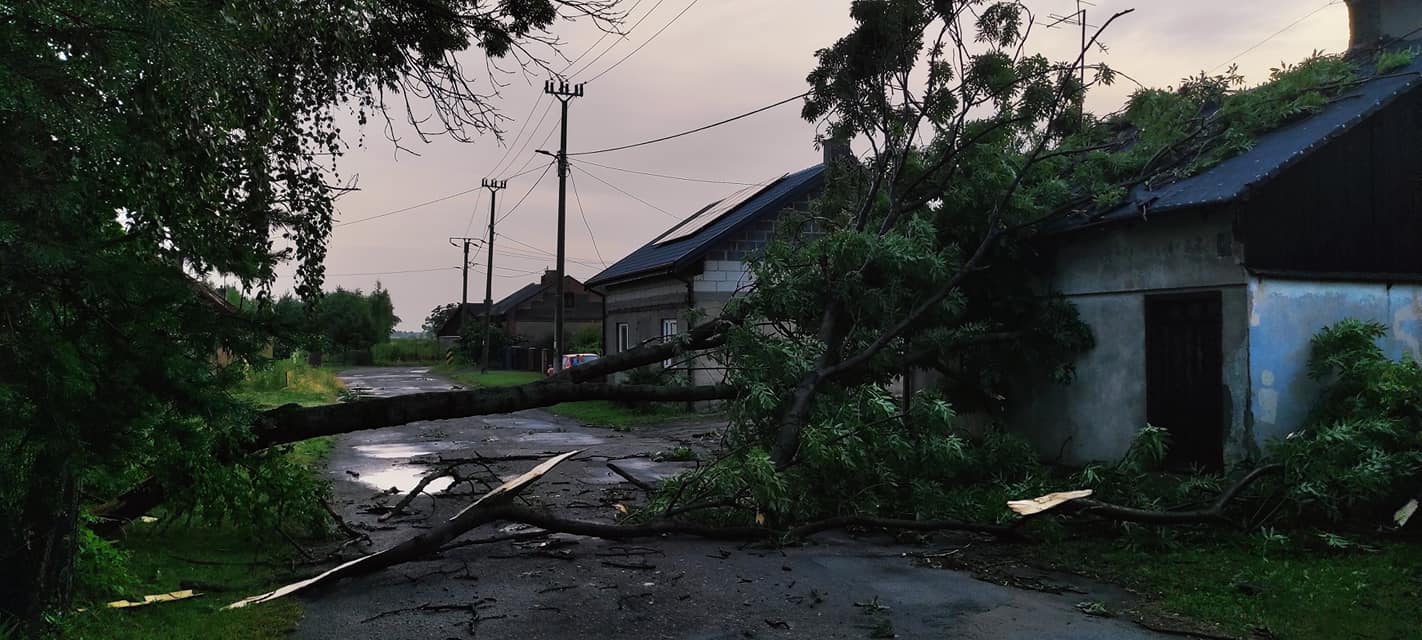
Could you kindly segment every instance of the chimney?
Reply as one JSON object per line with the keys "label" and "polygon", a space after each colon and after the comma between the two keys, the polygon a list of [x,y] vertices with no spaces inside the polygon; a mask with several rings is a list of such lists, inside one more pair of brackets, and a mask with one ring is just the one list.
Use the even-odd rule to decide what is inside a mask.
{"label": "chimney", "polygon": [[837,162],[848,160],[849,161],[854,161],[855,157],[848,141],[843,138],[836,137],[821,140],[820,144],[823,152],[823,161],[827,170]]}
{"label": "chimney", "polygon": [[1398,39],[1409,39],[1422,35],[1422,0],[1345,0],[1350,15],[1350,49],[1370,48]]}

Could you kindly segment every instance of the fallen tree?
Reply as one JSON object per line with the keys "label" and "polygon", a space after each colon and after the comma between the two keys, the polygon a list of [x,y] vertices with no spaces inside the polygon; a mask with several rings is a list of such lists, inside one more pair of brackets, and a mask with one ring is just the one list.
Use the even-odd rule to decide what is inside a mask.
{"label": "fallen tree", "polygon": [[[308,407],[293,404],[262,412],[252,427],[253,437],[233,456],[317,437],[396,426],[413,422],[498,414],[574,401],[605,400],[668,402],[721,400],[734,397],[734,389],[726,385],[688,386],[626,385],[564,382],[560,380],[547,380],[516,387],[425,393]],[[101,520],[94,529],[102,535],[108,535],[160,505],[168,493],[157,478],[149,478],[113,500],[93,509],[92,514]]]}
{"label": "fallen tree", "polygon": [[431,555],[446,549],[465,546],[456,539],[481,525],[498,521],[525,524],[549,532],[619,540],[676,535],[686,535],[718,540],[795,542],[832,529],[861,528],[919,532],[958,531],[1019,540],[1026,538],[1021,526],[1047,514],[1057,515],[1082,514],[1123,521],[1153,524],[1218,523],[1224,521],[1223,509],[1258,478],[1281,471],[1279,465],[1269,465],[1252,470],[1219,496],[1209,509],[1192,511],[1151,511],[1118,506],[1086,498],[1087,492],[1069,495],[1006,526],[947,520],[912,520],[853,515],[825,518],[786,529],[757,526],[708,525],[664,518],[641,524],[609,524],[562,518],[512,504],[516,497],[561,463],[583,451],[573,450],[548,459],[521,475],[494,488],[446,521],[379,552],[347,562],[316,576],[232,603],[228,608],[238,608],[268,602],[311,588],[370,573]]}

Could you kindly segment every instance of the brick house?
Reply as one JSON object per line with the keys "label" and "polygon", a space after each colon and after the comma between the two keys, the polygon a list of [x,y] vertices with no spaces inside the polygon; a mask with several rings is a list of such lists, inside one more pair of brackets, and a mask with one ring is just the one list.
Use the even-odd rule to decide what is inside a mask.
{"label": "brick house", "polygon": [[[804,210],[824,188],[824,164],[818,164],[759,186],[751,187],[706,206],[587,281],[587,286],[604,292],[606,309],[603,328],[605,353],[619,353],[645,342],[688,331],[685,318],[690,309],[705,317],[716,317],[731,298],[752,282],[744,259],[767,246],[783,212],[792,209]],[[691,380],[698,384],[720,381],[724,373],[715,364],[704,358],[688,363],[668,362],[663,365],[686,370]]]}

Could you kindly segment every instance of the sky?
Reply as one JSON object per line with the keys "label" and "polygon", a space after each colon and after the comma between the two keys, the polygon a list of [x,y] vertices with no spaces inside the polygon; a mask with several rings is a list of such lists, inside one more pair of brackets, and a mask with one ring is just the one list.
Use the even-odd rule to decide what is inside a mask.
{"label": "sky", "polygon": [[[460,250],[449,243],[450,236],[486,237],[489,192],[478,190],[367,221],[357,221],[477,188],[482,178],[508,178],[508,188],[498,193],[494,261],[493,298],[497,300],[554,267],[558,189],[555,169],[538,178],[551,160],[534,149],[556,150],[556,107],[535,127],[551,101],[542,95],[542,77],[505,76],[492,105],[505,115],[503,143],[490,134],[465,144],[441,137],[425,143],[405,134],[398,152],[376,123],[366,127],[359,145],[355,123],[345,127],[352,148],[339,162],[341,176],[357,175],[359,191],[340,197],[326,265],[326,287],[370,290],[378,280],[392,295],[402,330],[417,330],[432,307],[460,299]],[[570,102],[569,143],[570,153],[638,142],[698,127],[803,93],[816,50],[831,44],[850,29],[847,0],[621,0],[629,14],[626,37],[610,36],[594,47],[602,33],[586,23],[560,23],[554,27],[568,59],[590,50],[570,72],[586,84],[585,95]],[[586,280],[706,204],[743,188],[737,185],[666,179],[591,165],[723,182],[761,183],[820,162],[813,125],[800,119],[797,101],[727,125],[660,144],[574,159],[566,225],[567,273]],[[1221,71],[1232,61],[1251,84],[1267,79],[1270,67],[1302,59],[1314,51],[1339,52],[1347,47],[1347,11],[1341,0],[1094,0],[1084,3],[1088,24],[1097,25],[1119,10],[1136,9],[1112,24],[1091,56],[1146,86],[1166,86],[1204,70]],[[1076,53],[1079,28],[1036,26],[1030,46],[1056,60]],[[1092,96],[1090,106],[1097,113],[1118,109],[1136,85],[1124,78]],[[484,299],[486,253],[480,246],[470,251],[469,301]],[[1041,22],[1076,10],[1076,0],[1026,0]],[[484,67],[477,53],[467,59]]]}

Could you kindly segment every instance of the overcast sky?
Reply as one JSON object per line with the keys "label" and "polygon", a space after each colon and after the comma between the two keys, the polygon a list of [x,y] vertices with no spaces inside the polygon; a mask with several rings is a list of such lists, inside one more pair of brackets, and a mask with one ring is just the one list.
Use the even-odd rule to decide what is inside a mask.
{"label": "overcast sky", "polygon": [[[542,92],[541,79],[510,78],[494,104],[508,117],[505,146],[488,136],[467,145],[440,138],[428,144],[407,137],[402,142],[420,155],[396,151],[374,124],[341,162],[341,175],[359,174],[359,191],[338,200],[340,219],[330,241],[326,285],[370,290],[378,279],[390,291],[404,330],[416,330],[432,306],[460,299],[459,250],[448,245],[448,236],[485,237],[489,200],[475,192],[366,222],[341,225],[477,187],[482,177],[507,177],[525,169],[539,169],[510,181],[498,201],[500,216],[527,194],[521,205],[499,225],[495,254],[494,299],[501,298],[554,266],[557,190],[556,170],[534,185],[548,158],[533,154],[535,148],[556,149],[556,133],[540,146],[557,122],[556,108],[533,130],[549,101],[544,98],[526,119]],[[626,38],[608,37],[570,71],[610,50],[573,79],[588,82],[585,97],[572,101],[569,131],[569,151],[597,149],[649,139],[703,125],[802,93],[815,50],[830,44],[849,30],[848,0],[622,0],[631,11],[628,26],[647,16]],[[1202,70],[1221,69],[1233,59],[1251,84],[1262,80],[1280,61],[1297,61],[1316,49],[1336,53],[1347,46],[1347,11],[1341,1],[1245,0],[1093,0],[1087,22],[1096,24],[1118,10],[1135,7],[1136,11],[1116,22],[1103,39],[1110,52],[1093,54],[1146,86],[1165,86]],[[680,218],[741,187],[648,177],[575,162],[567,228],[568,274],[584,280],[675,224],[673,217],[614,189],[610,184]],[[760,182],[818,163],[813,126],[799,119],[797,102],[703,133],[632,150],[589,156],[587,160],[618,168],[730,182]],[[1034,46],[1055,58],[1066,57],[1081,34],[1073,28],[1034,30]],[[557,30],[571,59],[590,47],[602,34],[586,25],[562,24]],[[1093,110],[1114,111],[1136,85],[1124,80],[1093,97]],[[485,254],[479,250],[470,275],[470,301],[483,300]],[[1075,0],[1027,1],[1040,17],[1075,11]],[[669,23],[664,32],[613,70],[591,81]]]}

